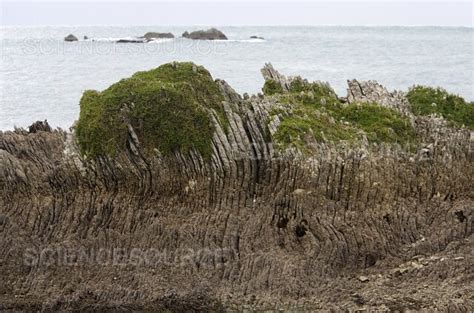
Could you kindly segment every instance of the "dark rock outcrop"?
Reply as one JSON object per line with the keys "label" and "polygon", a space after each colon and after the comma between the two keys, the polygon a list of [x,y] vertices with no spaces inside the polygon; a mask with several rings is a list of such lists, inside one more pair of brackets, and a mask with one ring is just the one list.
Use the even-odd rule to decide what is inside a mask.
{"label": "dark rock outcrop", "polygon": [[[93,158],[82,156],[77,144],[76,131],[0,132],[0,310],[202,311],[243,310],[250,307],[265,310],[331,311],[366,309],[390,310],[472,312],[474,239],[473,235],[474,199],[472,185],[474,174],[471,133],[467,129],[452,128],[442,118],[412,116],[417,145],[408,150],[395,143],[386,143],[314,141],[308,130],[308,146],[278,147],[275,136],[288,114],[297,114],[288,94],[242,98],[224,81],[217,80],[226,122],[222,123],[217,110],[206,106],[213,125],[212,154],[208,160],[194,150],[164,154],[157,149],[151,154],[144,149],[143,122],[127,120],[126,110],[133,110],[132,100],[122,108],[126,140],[118,154]],[[402,93],[390,93],[375,83],[352,82],[347,101],[370,99],[402,112],[407,108]],[[294,99],[315,97],[324,84],[311,85],[308,92],[305,80],[284,77],[268,64],[262,72],[288,93],[297,85],[300,89]],[[170,121],[169,127],[181,127]]]}
{"label": "dark rock outcrop", "polygon": [[174,35],[171,33],[150,32],[149,32],[148,32],[141,37],[150,40],[154,39],[169,38],[174,38]]}
{"label": "dark rock outcrop", "polygon": [[70,34],[64,38],[64,41],[71,42],[78,41],[78,38],[72,34]]}
{"label": "dark rock outcrop", "polygon": [[224,33],[219,30],[215,28],[211,28],[207,30],[204,30],[194,31],[190,33],[186,31],[182,35],[182,37],[190,39],[199,40],[226,40],[228,39]]}
{"label": "dark rock outcrop", "polygon": [[38,121],[29,126],[28,129],[29,133],[35,133],[39,131],[51,132],[52,130],[50,126],[47,121],[47,120],[43,121]]}
{"label": "dark rock outcrop", "polygon": [[171,33],[166,33],[148,32],[143,36],[132,38],[126,38],[120,39],[115,42],[120,43],[145,43],[155,40],[153,39],[168,38],[174,38],[174,35]]}

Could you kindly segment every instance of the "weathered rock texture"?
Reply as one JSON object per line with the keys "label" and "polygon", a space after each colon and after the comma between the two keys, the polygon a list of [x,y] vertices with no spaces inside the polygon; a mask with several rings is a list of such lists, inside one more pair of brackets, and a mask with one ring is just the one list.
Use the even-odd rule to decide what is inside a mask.
{"label": "weathered rock texture", "polygon": [[[27,132],[20,130],[0,133],[0,310],[140,310],[203,311],[242,310],[244,305],[254,308],[283,308],[309,311],[372,308],[395,310],[436,310],[454,312],[473,312],[473,304],[473,158],[470,131],[448,128],[442,119],[414,117],[414,125],[422,141],[417,152],[408,152],[394,146],[361,144],[355,147],[341,144],[319,143],[308,157],[294,150],[281,151],[273,148],[268,127],[269,112],[275,104],[271,97],[251,97],[244,100],[223,81],[218,81],[226,100],[224,104],[229,126],[226,131],[216,122],[211,161],[205,161],[196,153],[145,157],[131,128],[128,151],[114,158],[83,159],[78,151],[73,133],[60,130]],[[350,81],[348,101],[365,98],[405,110],[403,94],[389,92],[376,83]],[[129,258],[113,266],[108,258],[80,259],[80,250],[88,257],[99,251],[131,253],[132,249],[160,253],[159,262],[146,261],[138,265]],[[267,68],[263,71],[287,85],[287,79]],[[77,256],[68,263],[58,256],[60,250]],[[35,263],[41,248],[53,255]]]}
{"label": "weathered rock texture", "polygon": [[399,91],[389,92],[386,88],[375,81],[359,82],[356,79],[348,81],[347,98],[347,103],[362,102],[376,102],[381,105],[395,109],[404,114],[413,115],[410,111],[408,101],[405,96],[404,93]]}

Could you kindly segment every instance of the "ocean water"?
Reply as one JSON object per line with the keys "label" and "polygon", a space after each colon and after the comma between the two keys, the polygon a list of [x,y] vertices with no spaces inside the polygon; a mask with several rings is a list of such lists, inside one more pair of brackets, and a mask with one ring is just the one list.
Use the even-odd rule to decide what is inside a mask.
{"label": "ocean water", "polygon": [[[463,27],[341,27],[335,26],[313,27],[219,27],[228,37],[229,41],[196,41],[180,38],[144,44],[114,44],[113,39],[139,36],[149,31],[173,32],[177,37],[186,30],[202,29],[206,27],[100,26],[60,27],[6,27],[0,27],[1,56],[0,77],[0,130],[29,126],[33,121],[46,119],[52,125],[67,129],[78,118],[80,98],[84,90],[91,89],[103,90],[111,84],[140,70],[147,70],[171,61],[191,61],[205,66],[215,78],[225,79],[237,92],[258,93],[264,83],[260,71],[265,62],[270,62],[282,73],[288,75],[300,75],[311,80],[328,81],[339,95],[346,95],[346,79],[376,80],[391,90],[398,89],[404,90],[415,84],[441,86],[470,100],[474,100],[474,29]],[[81,39],[86,34],[91,40],[68,43],[62,40],[71,32]],[[250,35],[264,36],[265,40],[249,40]]]}

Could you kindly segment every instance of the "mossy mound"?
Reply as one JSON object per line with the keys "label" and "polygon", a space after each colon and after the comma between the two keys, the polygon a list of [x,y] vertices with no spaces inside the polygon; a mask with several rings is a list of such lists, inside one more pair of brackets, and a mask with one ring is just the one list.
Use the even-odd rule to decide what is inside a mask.
{"label": "mossy mound", "polygon": [[437,114],[442,116],[453,124],[459,127],[464,126],[474,131],[474,104],[466,102],[462,97],[452,94],[441,88],[436,88],[421,86],[416,86],[407,92],[407,97],[411,105],[411,108],[414,114],[419,115],[424,115]]}
{"label": "mossy mound", "polygon": [[281,85],[277,82],[273,80],[266,80],[262,89],[263,93],[266,95],[271,95],[278,94],[283,92],[283,89]]}
{"label": "mossy mound", "polygon": [[402,145],[416,141],[416,136],[408,118],[403,116],[398,112],[390,108],[382,106],[376,103],[356,103],[345,106],[335,114],[340,119],[348,122],[355,127],[364,131],[369,142],[373,142],[380,143],[384,142],[393,143],[398,143]]}
{"label": "mossy mound", "polygon": [[291,81],[289,89],[289,93],[294,94],[299,94],[300,102],[312,104],[315,100],[320,104],[327,104],[334,105],[340,103],[336,93],[328,83],[318,82],[313,82],[311,83],[298,77]]}
{"label": "mossy mound", "polygon": [[310,82],[300,77],[294,77],[289,84],[288,90],[284,90],[280,83],[271,79],[266,80],[262,89],[263,93],[266,95],[277,95],[288,101],[296,99],[298,103],[314,104],[316,100],[321,104],[335,104],[339,103],[337,95],[333,89],[331,88],[329,84],[320,82]]}
{"label": "mossy mound", "polygon": [[284,90],[281,84],[275,80],[269,79],[266,80],[262,89],[263,93],[266,95],[298,94],[304,97],[308,95],[309,99],[299,99],[302,101],[309,100],[311,103],[315,98],[324,101],[333,103],[338,102],[337,95],[333,89],[331,88],[329,84],[320,82],[310,82],[300,77],[294,77],[291,81],[288,87],[288,90]]}
{"label": "mossy mound", "polygon": [[194,148],[207,158],[212,152],[211,141],[215,128],[210,119],[210,110],[214,109],[222,125],[226,123],[222,102],[223,98],[218,86],[205,68],[191,63],[170,63],[149,71],[138,72],[131,77],[117,82],[102,92],[92,91],[84,92],[80,105],[80,115],[76,130],[79,145],[83,154],[93,157],[101,155],[114,155],[118,152],[126,149],[128,134],[128,124],[132,126],[145,150],[150,151],[156,148],[165,155],[178,151],[186,152]]}
{"label": "mossy mound", "polygon": [[365,135],[369,142],[380,143],[384,142],[404,145],[416,141],[416,136],[408,119],[393,109],[374,103],[363,103],[345,104],[341,103],[333,89],[328,84],[319,82],[310,83],[298,78],[292,81],[288,91],[276,93],[274,94],[283,105],[288,107],[273,110],[270,114],[279,116],[281,123],[274,135],[275,142],[284,148],[290,146],[294,146],[304,151],[309,141],[315,140],[319,142],[327,141],[334,142],[346,141],[353,142],[360,140]]}

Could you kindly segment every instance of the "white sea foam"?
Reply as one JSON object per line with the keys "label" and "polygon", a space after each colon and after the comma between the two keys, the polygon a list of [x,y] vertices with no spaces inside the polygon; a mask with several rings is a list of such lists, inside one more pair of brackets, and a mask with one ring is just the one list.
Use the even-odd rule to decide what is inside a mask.
{"label": "white sea foam", "polygon": [[[133,37],[129,36],[131,37],[110,37],[94,38],[90,38],[78,41],[95,42],[112,42],[112,43],[116,42],[120,40],[141,40],[144,38],[137,37]],[[169,42],[174,40],[174,38],[155,38],[157,39],[152,39],[145,43],[162,43]]]}
{"label": "white sea foam", "polygon": [[152,44],[154,43],[155,44],[159,43],[157,44],[163,43],[170,42],[174,41],[174,38],[156,38],[158,39],[153,39],[147,43]]}
{"label": "white sea foam", "polygon": [[264,39],[228,39],[226,40],[209,40],[210,42],[223,43],[234,42],[251,43],[262,43],[267,41]]}
{"label": "white sea foam", "polygon": [[120,40],[131,40],[138,39],[135,37],[105,37],[101,38],[90,38],[85,41],[87,41],[107,42],[116,42]]}

